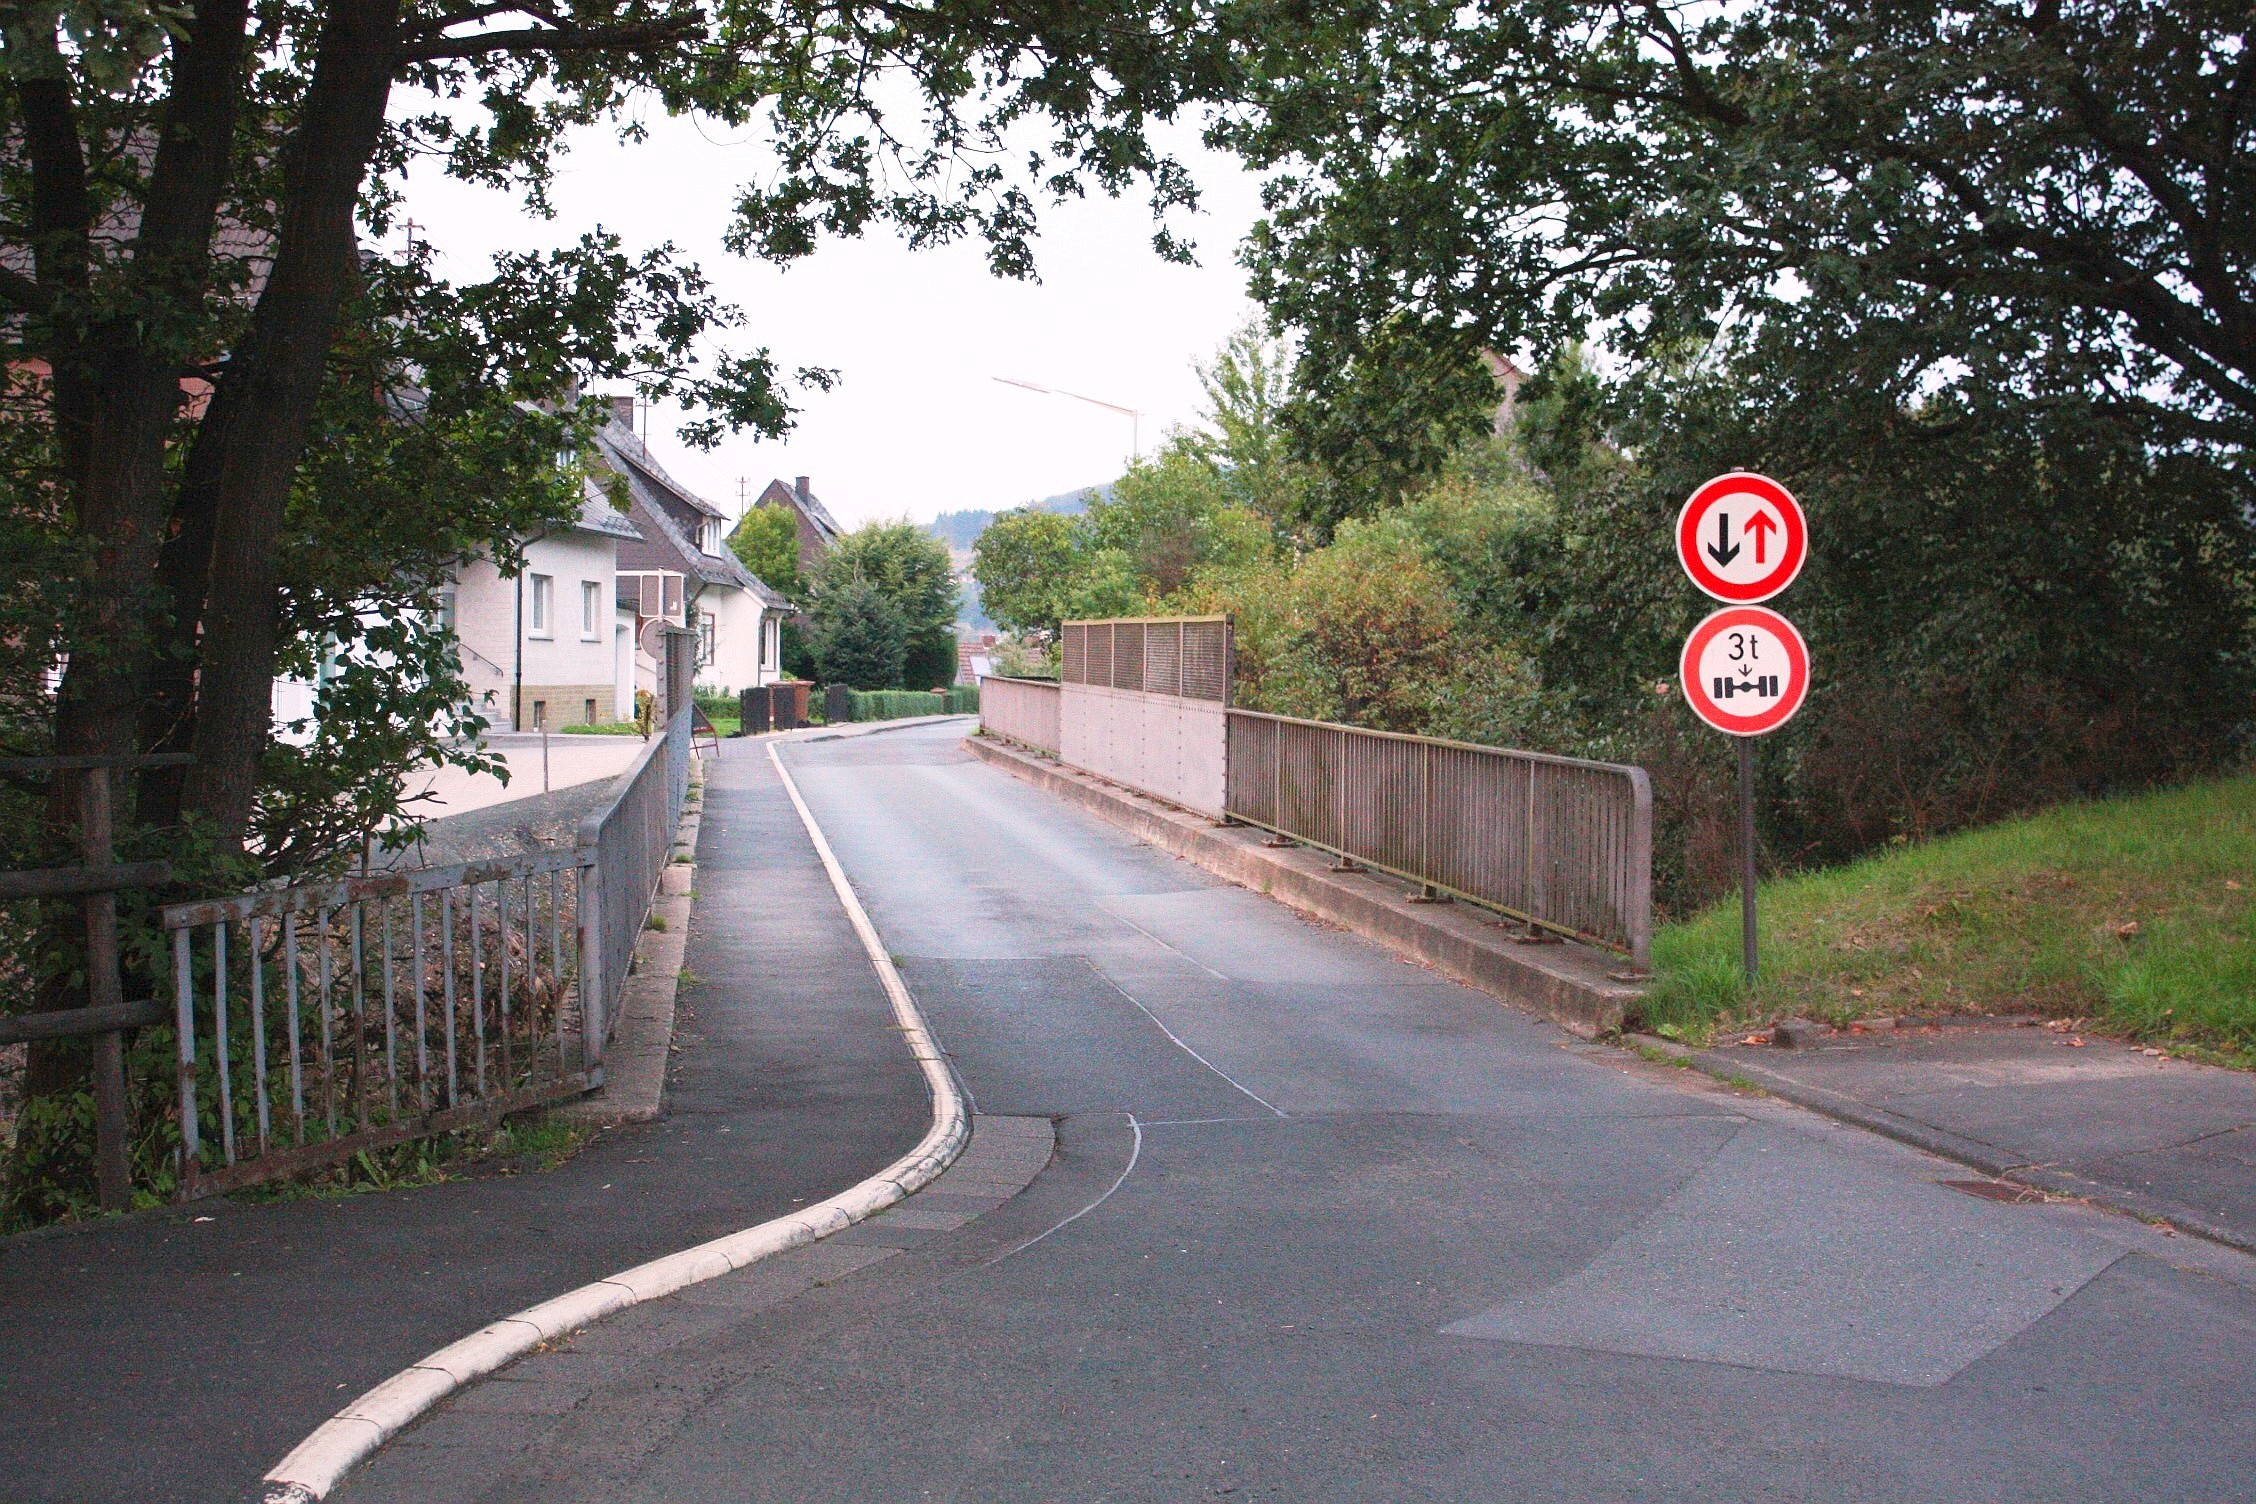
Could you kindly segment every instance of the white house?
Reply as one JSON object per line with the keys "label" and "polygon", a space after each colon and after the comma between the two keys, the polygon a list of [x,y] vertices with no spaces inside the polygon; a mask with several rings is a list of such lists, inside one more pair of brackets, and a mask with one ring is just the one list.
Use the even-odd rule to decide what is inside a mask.
{"label": "white house", "polygon": [[460,645],[463,672],[477,705],[497,729],[532,730],[627,719],[633,716],[630,630],[621,628],[616,607],[618,550],[640,540],[637,530],[592,481],[584,483],[580,514],[573,524],[526,540],[522,570],[505,578],[490,558],[464,563],[442,605]]}
{"label": "white house", "polygon": [[663,624],[694,626],[699,634],[697,683],[725,694],[769,684],[781,679],[781,626],[794,605],[748,572],[726,544],[727,515],[667,475],[632,430],[632,397],[614,398],[614,419],[597,435],[597,456],[608,469],[626,481],[637,539],[618,544],[618,604],[636,614],[637,683],[655,687],[654,632]]}

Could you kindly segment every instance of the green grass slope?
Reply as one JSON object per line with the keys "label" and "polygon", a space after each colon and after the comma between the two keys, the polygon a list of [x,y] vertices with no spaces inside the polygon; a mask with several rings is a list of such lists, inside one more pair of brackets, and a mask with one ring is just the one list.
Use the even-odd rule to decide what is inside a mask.
{"label": "green grass slope", "polygon": [[1761,887],[1761,980],[1750,990],[1741,979],[1738,901],[1661,930],[1654,940],[1655,985],[1644,1011],[1645,1024],[1695,1035],[1794,1014],[1831,1019],[1914,1012],[2030,1012],[2096,1020],[2112,1031],[2197,1045],[2256,1062],[2256,778],[2247,775],[2161,792],[2072,806],[1921,845],[1901,847],[1848,866],[1775,881]]}

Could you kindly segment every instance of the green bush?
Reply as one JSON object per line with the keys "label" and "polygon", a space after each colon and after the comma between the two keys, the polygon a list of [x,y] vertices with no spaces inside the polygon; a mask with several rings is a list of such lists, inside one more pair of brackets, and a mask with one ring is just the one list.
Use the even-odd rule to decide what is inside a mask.
{"label": "green bush", "polygon": [[977,686],[953,686],[942,692],[888,690],[851,692],[852,719],[858,722],[876,721],[942,714],[975,714],[979,706]]}

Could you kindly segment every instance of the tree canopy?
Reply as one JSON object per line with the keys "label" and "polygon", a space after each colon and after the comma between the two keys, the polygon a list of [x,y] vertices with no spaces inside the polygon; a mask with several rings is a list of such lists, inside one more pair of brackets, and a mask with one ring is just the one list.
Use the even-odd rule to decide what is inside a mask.
{"label": "tree canopy", "polygon": [[[145,779],[144,816],[202,821],[226,847],[244,847],[267,795],[269,683],[304,631],[360,618],[341,593],[289,573],[324,556],[290,548],[292,502],[320,486],[328,537],[367,524],[344,551],[372,579],[388,508],[438,524],[404,542],[412,576],[446,543],[508,552],[513,533],[570,505],[539,467],[593,417],[557,400],[578,380],[625,380],[691,408],[690,439],[787,427],[794,388],[829,376],[779,371],[762,350],[727,343],[743,321],[669,245],[630,254],[612,234],[498,257],[490,278],[454,288],[362,241],[394,229],[408,165],[436,158],[452,176],[517,193],[537,217],[570,131],[606,123],[632,140],[642,109],[694,112],[752,134],[727,244],[779,262],[808,254],[821,238],[892,226],[917,246],[976,237],[999,274],[1029,275],[1041,199],[1149,185],[1162,255],[1188,254],[1170,216],[1196,199],[1185,173],[1150,144],[1147,128],[1216,78],[1204,40],[1165,3],[925,5],[600,0],[570,7],[415,0],[202,0],[182,5],[53,0],[9,9],[0,39],[0,323],[10,350],[8,517],[28,545],[10,595],[25,624],[19,670],[67,662],[57,698],[12,683],[11,749],[116,754],[157,747],[192,750],[191,771]],[[330,490],[342,467],[307,459],[347,425],[361,490]],[[472,499],[435,516],[411,510],[418,494]],[[437,485],[436,465],[476,471],[469,486]],[[295,608],[329,599],[323,624]]]}
{"label": "tree canopy", "polygon": [[1380,457],[1414,453],[1436,424],[1461,415],[1477,349],[1554,349],[1592,335],[1634,360],[1683,361],[1730,331],[1762,330],[1776,349],[1902,404],[2102,402],[2161,419],[2157,432],[2244,449],[2255,432],[2256,64],[2245,5],[2115,0],[1994,5],[1965,0],[1789,0],[1744,7],[1360,0],[1315,11],[1266,12],[1250,33],[1247,104],[1218,134],[1273,175],[1249,261],[1270,314],[1301,333],[1304,444],[1338,463],[1381,436]]}

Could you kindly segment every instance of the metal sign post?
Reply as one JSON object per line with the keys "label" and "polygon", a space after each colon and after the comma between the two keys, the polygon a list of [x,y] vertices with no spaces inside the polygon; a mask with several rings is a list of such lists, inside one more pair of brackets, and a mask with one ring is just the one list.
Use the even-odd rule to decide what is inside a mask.
{"label": "metal sign post", "polygon": [[1693,628],[1680,654],[1680,681],[1690,707],[1705,723],[1735,738],[1742,896],[1742,963],[1750,983],[1758,977],[1757,856],[1755,821],[1755,739],[1783,725],[1801,708],[1810,687],[1810,657],[1800,634],[1784,617],[1757,604],[1785,589],[1799,573],[1806,556],[1808,529],[1800,506],[1785,488],[1763,476],[1735,471],[1701,485],[1680,511],[1675,532],[1680,565],[1702,592],[1728,604]]}

